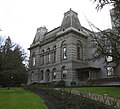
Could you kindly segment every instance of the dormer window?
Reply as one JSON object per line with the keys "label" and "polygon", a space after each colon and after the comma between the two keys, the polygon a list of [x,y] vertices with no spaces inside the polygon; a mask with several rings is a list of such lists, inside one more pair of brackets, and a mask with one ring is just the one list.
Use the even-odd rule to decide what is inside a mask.
{"label": "dormer window", "polygon": [[63,31],[65,31],[65,28],[63,28]]}
{"label": "dormer window", "polygon": [[81,31],[81,28],[78,28],[78,31]]}

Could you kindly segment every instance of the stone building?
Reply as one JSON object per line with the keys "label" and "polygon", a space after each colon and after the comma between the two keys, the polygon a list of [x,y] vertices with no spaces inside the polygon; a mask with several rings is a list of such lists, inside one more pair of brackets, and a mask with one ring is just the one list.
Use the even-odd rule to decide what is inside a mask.
{"label": "stone building", "polygon": [[100,61],[91,62],[87,61],[91,54],[93,49],[89,47],[89,35],[93,33],[92,32],[81,25],[78,18],[78,14],[72,10],[70,9],[68,12],[64,13],[64,17],[62,22],[60,26],[50,31],[48,31],[46,27],[42,27],[38,28],[34,39],[32,44],[31,44],[29,49],[30,51],[29,65],[28,84],[35,83],[33,82],[40,83],[48,83],[57,82],[61,80],[64,80],[68,86],[75,85],[86,85],[88,80],[98,80],[102,78],[108,78],[108,73],[112,71],[107,71],[104,67],[102,60]]}

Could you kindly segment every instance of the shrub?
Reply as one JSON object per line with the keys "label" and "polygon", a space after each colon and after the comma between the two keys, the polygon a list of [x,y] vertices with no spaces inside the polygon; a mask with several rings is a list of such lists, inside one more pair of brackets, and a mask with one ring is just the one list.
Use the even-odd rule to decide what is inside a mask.
{"label": "shrub", "polygon": [[63,80],[61,80],[57,82],[56,86],[59,87],[65,87],[66,85],[65,81]]}

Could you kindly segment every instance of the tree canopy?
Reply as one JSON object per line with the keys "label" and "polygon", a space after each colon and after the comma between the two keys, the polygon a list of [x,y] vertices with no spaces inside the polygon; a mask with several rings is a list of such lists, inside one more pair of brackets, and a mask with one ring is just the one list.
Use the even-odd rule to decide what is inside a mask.
{"label": "tree canopy", "polygon": [[11,40],[9,36],[5,41],[4,40],[3,42],[1,37],[0,50],[0,85],[5,86],[11,85],[13,86],[18,85],[18,86],[22,84],[22,83],[26,83],[27,81],[27,69],[23,63],[25,61],[26,55],[24,51],[22,49],[18,44],[14,44]]}

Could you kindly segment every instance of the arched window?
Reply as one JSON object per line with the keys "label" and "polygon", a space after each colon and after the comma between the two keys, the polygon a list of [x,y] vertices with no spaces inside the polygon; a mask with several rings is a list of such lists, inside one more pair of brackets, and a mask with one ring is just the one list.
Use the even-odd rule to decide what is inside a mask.
{"label": "arched window", "polygon": [[41,70],[41,80],[45,79],[44,78],[44,72],[45,71]]}
{"label": "arched window", "polygon": [[44,50],[42,50],[41,59],[41,64],[44,65]]}
{"label": "arched window", "polygon": [[34,72],[32,70],[31,75],[31,83],[35,82],[34,81]]}
{"label": "arched window", "polygon": [[37,75],[37,82],[39,83],[41,80],[41,74],[40,70],[38,70]]}
{"label": "arched window", "polygon": [[56,68],[53,68],[52,73],[52,80],[55,80],[56,78]]}
{"label": "arched window", "polygon": [[67,59],[67,45],[66,41],[63,41],[61,45],[61,49],[62,57],[61,55],[62,59]]}
{"label": "arched window", "polygon": [[56,62],[56,46],[57,45],[53,46],[53,62]]}
{"label": "arched window", "polygon": [[50,63],[50,48],[48,48],[47,51],[47,63]]}
{"label": "arched window", "polygon": [[50,82],[50,70],[48,68],[46,71],[45,78],[45,82],[48,83]]}
{"label": "arched window", "polygon": [[62,73],[61,77],[62,79],[66,79],[67,77],[67,73],[66,66],[63,66],[61,69],[61,75]]}
{"label": "arched window", "polygon": [[77,41],[77,59],[82,60],[83,60],[83,47],[81,41]]}
{"label": "arched window", "polygon": [[36,62],[36,57],[35,52],[33,52],[32,57],[32,66],[35,66]]}

